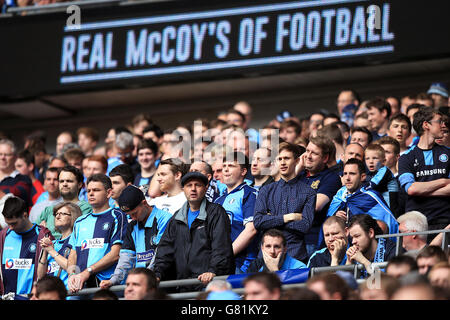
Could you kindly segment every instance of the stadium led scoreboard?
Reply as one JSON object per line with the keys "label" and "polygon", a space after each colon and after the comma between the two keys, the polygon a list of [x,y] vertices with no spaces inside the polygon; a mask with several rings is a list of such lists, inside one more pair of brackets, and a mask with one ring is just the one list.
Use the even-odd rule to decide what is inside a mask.
{"label": "stadium led scoreboard", "polygon": [[117,88],[133,85],[149,85],[232,78],[250,74],[271,74],[317,70],[370,64],[400,62],[443,57],[450,55],[449,26],[446,17],[448,6],[445,1],[401,1],[314,0],[277,2],[257,1],[217,2],[178,1],[94,8],[72,6],[65,12],[9,17],[0,20],[0,29],[2,41],[0,97],[9,98],[100,89]]}

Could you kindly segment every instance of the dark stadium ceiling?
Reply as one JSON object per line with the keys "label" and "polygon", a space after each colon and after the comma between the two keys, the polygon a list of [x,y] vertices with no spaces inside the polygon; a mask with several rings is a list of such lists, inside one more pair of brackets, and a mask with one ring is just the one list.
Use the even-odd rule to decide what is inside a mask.
{"label": "dark stadium ceiling", "polygon": [[55,124],[72,124],[101,116],[105,119],[118,119],[129,116],[131,112],[140,112],[144,110],[154,115],[172,113],[183,109],[194,110],[223,108],[240,99],[264,99],[266,103],[282,104],[287,108],[293,106],[302,98],[316,96],[335,98],[337,88],[350,87],[359,88],[366,96],[379,94],[379,92],[391,92],[395,94],[417,93],[417,90],[425,91],[431,81],[450,81],[450,58],[434,60],[359,67],[321,71],[264,76],[249,76],[244,78],[228,80],[190,83],[138,88],[134,88],[48,96],[44,96],[34,100],[0,104],[0,126],[3,131],[18,129],[26,129]]}

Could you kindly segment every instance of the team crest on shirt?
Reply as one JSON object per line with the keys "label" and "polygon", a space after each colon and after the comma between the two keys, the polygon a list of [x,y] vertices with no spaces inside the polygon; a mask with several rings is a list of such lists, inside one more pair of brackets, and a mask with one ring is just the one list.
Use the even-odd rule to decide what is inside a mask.
{"label": "team crest on shirt", "polygon": [[35,253],[36,251],[36,245],[35,243],[31,243],[28,248],[29,252],[31,253]]}
{"label": "team crest on shirt", "polygon": [[229,201],[229,204],[233,204],[235,201],[234,197],[233,199],[232,197]]}
{"label": "team crest on shirt", "polygon": [[442,154],[439,156],[439,160],[442,162],[444,162],[444,163],[448,161],[448,157],[447,154]]}
{"label": "team crest on shirt", "polygon": [[414,164],[413,163],[414,167],[420,166],[419,165],[417,158],[416,157]]}
{"label": "team crest on shirt", "polygon": [[311,183],[311,188],[315,190],[318,189],[319,183],[320,185],[320,180],[317,180]]}
{"label": "team crest on shirt", "polygon": [[108,230],[110,226],[111,225],[107,222],[105,223],[104,223],[102,228],[103,228],[104,231]]}

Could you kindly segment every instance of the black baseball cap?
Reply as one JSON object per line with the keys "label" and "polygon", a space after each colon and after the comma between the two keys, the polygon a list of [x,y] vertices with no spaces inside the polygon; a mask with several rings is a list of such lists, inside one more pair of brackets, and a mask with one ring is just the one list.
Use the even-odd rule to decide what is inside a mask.
{"label": "black baseball cap", "polygon": [[197,179],[203,182],[205,186],[207,186],[209,181],[208,182],[208,178],[203,174],[199,172],[195,171],[191,172],[190,172],[184,175],[181,180],[181,186],[184,187],[184,186],[188,181],[193,179]]}
{"label": "black baseball cap", "polygon": [[144,200],[145,200],[145,197],[142,191],[137,187],[133,185],[129,185],[124,189],[119,197],[118,201],[119,207],[123,212],[127,212],[133,210]]}

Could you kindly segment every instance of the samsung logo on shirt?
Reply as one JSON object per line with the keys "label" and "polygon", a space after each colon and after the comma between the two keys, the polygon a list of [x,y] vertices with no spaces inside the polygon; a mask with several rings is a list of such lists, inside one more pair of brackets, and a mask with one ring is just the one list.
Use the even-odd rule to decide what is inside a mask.
{"label": "samsung logo on shirt", "polygon": [[446,174],[446,169],[432,169],[430,170],[424,170],[416,172],[416,177],[420,177],[433,175],[438,174]]}
{"label": "samsung logo on shirt", "polygon": [[6,260],[5,267],[6,270],[11,270],[26,269],[30,269],[32,266],[32,259],[25,259],[11,258]]}

